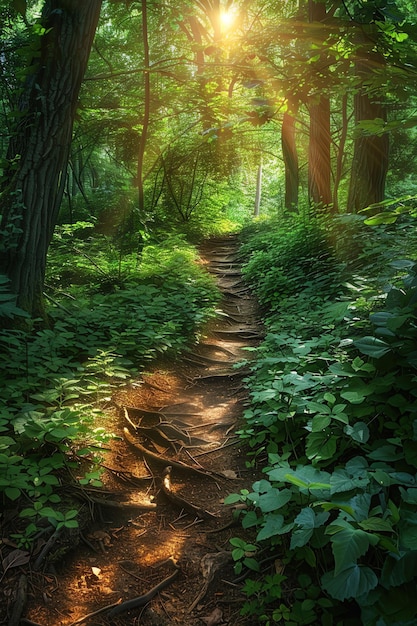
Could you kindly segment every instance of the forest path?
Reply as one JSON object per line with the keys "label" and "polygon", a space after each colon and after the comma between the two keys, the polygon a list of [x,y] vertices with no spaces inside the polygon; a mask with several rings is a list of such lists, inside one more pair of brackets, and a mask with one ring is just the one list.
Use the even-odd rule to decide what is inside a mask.
{"label": "forest path", "polygon": [[[105,485],[108,501],[105,505],[101,493],[89,490],[82,494],[85,509],[94,520],[75,551],[56,565],[57,575],[33,574],[30,596],[23,623],[35,623],[44,626],[74,626],[81,623],[92,625],[194,626],[239,625],[247,623],[239,614],[244,598],[235,579],[229,539],[244,532],[239,526],[233,528],[232,507],[224,506],[223,499],[229,494],[251,486],[258,476],[245,467],[245,457],[237,434],[247,394],[242,380],[247,372],[246,367],[236,369],[235,364],[251,356],[244,348],[258,344],[263,330],[258,320],[256,303],[243,282],[237,256],[238,242],[234,235],[207,241],[201,248],[201,260],[215,277],[223,295],[217,317],[209,323],[199,343],[178,362],[160,363],[134,383],[119,390],[114,399],[117,409],[110,411],[106,428],[118,434],[106,459]],[[132,605],[100,611],[104,607],[136,598]]]}

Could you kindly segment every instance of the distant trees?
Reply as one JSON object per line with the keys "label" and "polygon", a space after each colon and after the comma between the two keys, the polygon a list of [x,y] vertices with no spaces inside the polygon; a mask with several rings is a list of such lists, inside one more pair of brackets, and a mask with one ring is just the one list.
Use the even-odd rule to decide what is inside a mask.
{"label": "distant trees", "polygon": [[[124,3],[96,0],[44,0],[42,16],[31,35],[32,47],[21,47],[34,19],[24,12],[25,3],[13,2],[21,10],[18,56],[6,45],[5,60],[0,58],[0,96],[4,101],[21,88],[4,126],[9,136],[0,197],[0,273],[7,275],[20,305],[35,315],[41,311],[46,255],[64,194],[68,220],[97,218],[107,233],[111,223],[128,239],[139,241],[138,231],[153,224],[180,225],[186,230],[196,220],[210,220],[224,210],[233,191],[253,194],[247,211],[261,210],[264,202],[293,211],[304,205],[325,207],[329,211],[357,211],[384,198],[386,177],[389,172],[388,135],[380,131],[394,102],[405,109],[411,96],[403,86],[401,100],[396,100],[396,86],[416,60],[414,35],[392,0],[365,0],[359,4],[351,0],[294,0],[269,4],[239,0],[222,4],[219,0],[199,0],[179,7],[173,0],[158,4],[147,0]],[[15,76],[13,88],[3,69],[12,58],[19,64],[16,74],[25,74],[21,85]],[[261,188],[261,182],[275,191],[274,201]],[[408,0],[398,0],[405,14],[411,10]],[[379,132],[373,135],[372,122],[379,117]],[[9,2],[6,15],[14,16]],[[90,71],[84,78],[88,60]]]}

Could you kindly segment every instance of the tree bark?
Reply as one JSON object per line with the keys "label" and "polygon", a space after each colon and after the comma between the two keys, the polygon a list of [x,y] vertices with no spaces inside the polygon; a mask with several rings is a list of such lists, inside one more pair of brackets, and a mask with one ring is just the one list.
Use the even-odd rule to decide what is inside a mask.
{"label": "tree bark", "polygon": [[[310,123],[309,140],[309,164],[308,179],[309,199],[311,203],[327,206],[332,204],[331,183],[331,168],[330,147],[331,143],[330,124],[330,102],[328,96],[315,94],[309,106]],[[308,7],[309,22],[324,22],[327,17],[326,6],[325,2],[314,0],[309,0]],[[320,58],[315,69],[317,76],[321,71],[322,59]]]}
{"label": "tree bark", "polygon": [[[385,182],[389,164],[389,138],[387,133],[381,136],[365,135],[359,131],[355,138],[348,198],[348,211],[357,212],[369,205],[383,201],[385,194]],[[377,118],[386,120],[386,108],[384,104],[382,94],[369,96],[362,85],[354,97],[354,112],[356,125],[363,120],[372,120]],[[362,80],[362,84],[371,75],[374,67],[384,67],[384,59],[382,55],[372,51],[367,53],[362,49],[362,57],[356,62],[356,73]],[[364,41],[365,45],[370,46],[369,42]]]}
{"label": "tree bark", "polygon": [[151,85],[150,82],[150,57],[148,33],[147,0],[142,0],[141,4],[142,10],[142,36],[144,48],[144,72],[143,76],[144,84],[144,111],[142,121],[142,130],[140,140],[137,164],[138,203],[139,215],[139,220],[143,228],[146,220],[145,215],[144,178],[144,161],[149,128],[150,114]]}
{"label": "tree bark", "polygon": [[298,156],[295,138],[295,117],[289,113],[285,111],[283,118],[281,130],[281,143],[285,174],[285,208],[290,211],[296,211],[298,206],[299,172]]}
{"label": "tree bark", "polygon": [[85,72],[103,0],[45,0],[41,20],[45,33],[40,38],[39,58],[32,60],[33,71],[27,80],[20,103],[19,124],[9,143],[7,158],[9,164],[2,190],[0,209],[2,214],[0,229],[0,273],[7,275],[11,282],[11,290],[17,294],[17,304],[33,315],[43,314],[42,296],[48,247],[55,227],[65,185],[73,125],[81,83]]}
{"label": "tree bark", "polygon": [[308,178],[309,198],[312,203],[326,206],[331,205],[332,201],[331,186],[331,170],[330,147],[331,140],[330,127],[330,100],[326,97],[321,97],[318,103],[311,104],[309,108],[310,118],[309,153],[309,171]]}
{"label": "tree bark", "polygon": [[262,177],[263,171],[262,156],[261,156],[257,171],[256,186],[255,200],[254,209],[254,217],[258,217],[260,214],[260,209],[262,193]]}

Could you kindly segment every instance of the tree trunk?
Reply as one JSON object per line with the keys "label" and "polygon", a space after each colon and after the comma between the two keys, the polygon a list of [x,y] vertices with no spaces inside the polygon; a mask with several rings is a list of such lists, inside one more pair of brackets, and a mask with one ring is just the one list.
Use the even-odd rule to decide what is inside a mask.
{"label": "tree trunk", "polygon": [[258,217],[260,213],[260,208],[262,192],[262,176],[263,170],[262,157],[261,155],[260,161],[257,172],[256,187],[255,199],[254,210],[254,217]]}
{"label": "tree trunk", "polygon": [[[357,212],[372,204],[380,202],[384,199],[385,191],[385,183],[389,162],[389,140],[388,133],[380,136],[365,135],[359,132],[355,138],[350,182],[348,198],[348,211]],[[356,124],[363,120],[372,120],[378,118],[386,120],[386,111],[382,95],[369,97],[362,87],[354,97],[354,111]],[[373,52],[366,54],[356,64],[356,71],[359,77],[364,81],[369,77],[375,67],[384,67],[384,60],[382,55]]]}
{"label": "tree trunk", "polygon": [[326,97],[321,97],[318,103],[311,104],[309,108],[310,118],[309,153],[309,173],[308,178],[309,198],[311,203],[318,204],[325,206],[331,205],[332,201],[331,186],[331,170],[330,147],[331,140],[330,127],[330,100]]}
{"label": "tree trunk", "polygon": [[99,16],[102,0],[45,0],[41,21],[46,31],[40,38],[40,56],[32,61],[35,70],[28,78],[20,104],[20,114],[18,126],[10,140],[7,156],[9,165],[2,191],[1,204],[2,219],[0,227],[0,273],[6,274],[10,280],[12,291],[17,294],[17,304],[33,315],[43,314],[42,298],[47,252],[56,222],[65,185],[73,125],[81,83],[85,72]]}
{"label": "tree trunk", "polygon": [[285,173],[285,208],[290,211],[296,211],[298,206],[299,172],[298,156],[295,138],[295,117],[286,112],[283,117],[281,135],[281,142]]}
{"label": "tree trunk", "polygon": [[[332,204],[331,183],[331,168],[330,147],[331,143],[330,122],[330,102],[328,96],[315,94],[309,106],[310,123],[309,138],[309,164],[308,179],[309,199],[311,203],[327,206]],[[309,22],[325,22],[327,15],[325,1],[315,0],[308,0],[308,14]],[[314,65],[315,73],[319,76],[322,70],[321,65],[326,65],[327,60],[320,58]]]}
{"label": "tree trunk", "polygon": [[143,228],[146,220],[145,213],[144,180],[144,162],[149,125],[150,115],[150,100],[151,96],[150,73],[150,61],[148,33],[147,0],[142,0],[141,4],[142,8],[142,36],[144,48],[144,72],[143,76],[144,84],[144,110],[142,122],[142,130],[140,140],[137,164],[138,203],[139,215],[139,222]]}

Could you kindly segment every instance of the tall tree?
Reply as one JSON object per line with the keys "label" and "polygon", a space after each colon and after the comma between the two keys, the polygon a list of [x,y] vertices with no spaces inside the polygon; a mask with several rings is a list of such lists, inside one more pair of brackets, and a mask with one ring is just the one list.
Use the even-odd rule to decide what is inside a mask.
{"label": "tall tree", "polygon": [[[348,211],[356,212],[374,203],[382,202],[385,195],[385,184],[389,163],[389,134],[377,135],[366,134],[358,130],[355,137],[348,201]],[[382,40],[378,27],[375,23],[375,16],[372,12],[370,24],[356,29],[355,41],[357,46],[355,66],[355,72],[358,82],[358,87],[354,97],[354,110],[355,122],[357,126],[365,120],[387,120],[387,111],[385,98],[382,92],[369,89],[374,73],[383,70],[386,64],[383,52],[381,48]]]}
{"label": "tall tree", "polygon": [[30,61],[30,67],[19,103],[18,124],[10,139],[7,155],[7,166],[1,191],[0,208],[2,215],[0,230],[0,272],[10,278],[12,291],[17,294],[17,303],[33,315],[43,314],[42,297],[47,251],[54,230],[65,185],[73,125],[81,83],[85,72],[103,0],[45,0],[40,20],[39,52]]}
{"label": "tall tree", "polygon": [[[314,65],[316,77],[316,91],[310,99],[308,106],[310,119],[309,138],[308,188],[310,201],[317,204],[328,205],[332,204],[331,183],[331,165],[330,146],[331,142],[330,125],[330,100],[326,93],[321,93],[320,84],[325,78],[324,70],[328,62],[322,52]],[[323,32],[323,26],[328,17],[325,1],[309,0],[308,5],[308,17],[311,28],[318,32],[320,39]]]}

